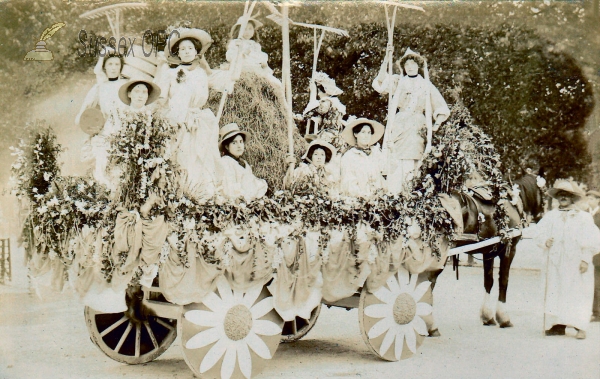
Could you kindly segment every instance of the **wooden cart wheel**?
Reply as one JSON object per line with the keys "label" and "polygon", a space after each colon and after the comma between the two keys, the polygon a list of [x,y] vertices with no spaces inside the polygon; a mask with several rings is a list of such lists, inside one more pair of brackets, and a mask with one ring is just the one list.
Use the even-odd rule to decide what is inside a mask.
{"label": "wooden cart wheel", "polygon": [[322,304],[319,304],[311,313],[309,320],[300,317],[296,317],[293,321],[288,321],[284,322],[283,327],[281,343],[289,343],[297,341],[304,337],[314,326],[320,313]]}
{"label": "wooden cart wheel", "polygon": [[416,353],[428,331],[426,323],[422,317],[426,317],[431,314],[433,297],[430,282],[419,278],[419,275],[410,275],[407,270],[401,267],[397,274],[391,276],[382,287],[370,294],[365,285],[362,290],[359,305],[359,320],[361,332],[364,341],[373,353],[383,359],[390,361],[395,361],[407,358]]}
{"label": "wooden cart wheel", "polygon": [[129,292],[127,302],[129,307],[127,311],[119,313],[103,313],[86,306],[84,310],[84,314],[91,339],[107,356],[116,361],[129,364],[140,364],[149,362],[157,358],[167,350],[176,338],[177,321],[172,319],[145,315],[141,308],[140,297],[132,301]]}
{"label": "wooden cart wheel", "polygon": [[202,303],[194,303],[184,306],[179,325],[179,332],[181,336],[184,359],[196,376],[207,378],[249,378],[259,372],[264,366],[267,360],[272,358],[280,342],[283,321],[273,307],[273,299],[267,288],[261,285],[253,287],[244,293],[232,289],[225,278],[221,277],[217,282],[217,289],[206,296]]}

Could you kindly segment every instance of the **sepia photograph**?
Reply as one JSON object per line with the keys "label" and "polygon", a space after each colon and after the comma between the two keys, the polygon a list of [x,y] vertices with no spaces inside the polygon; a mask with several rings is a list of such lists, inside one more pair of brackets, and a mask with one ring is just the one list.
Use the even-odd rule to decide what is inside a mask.
{"label": "sepia photograph", "polygon": [[541,378],[600,379],[600,0],[353,0],[129,0],[0,0],[0,355],[0,379],[109,378],[297,379],[352,378]]}

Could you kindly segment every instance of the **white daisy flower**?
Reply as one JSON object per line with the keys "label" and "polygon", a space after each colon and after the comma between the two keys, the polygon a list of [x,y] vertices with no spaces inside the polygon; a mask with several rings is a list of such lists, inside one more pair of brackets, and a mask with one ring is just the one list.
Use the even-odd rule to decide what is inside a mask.
{"label": "white daisy flower", "polygon": [[211,369],[224,356],[221,368],[221,378],[229,379],[234,371],[237,360],[241,373],[249,379],[252,372],[252,360],[249,349],[264,359],[271,359],[272,355],[267,345],[258,335],[267,336],[273,336],[281,334],[282,330],[280,326],[271,321],[259,319],[273,310],[273,297],[267,297],[255,304],[263,288],[262,285],[255,286],[245,293],[232,289],[225,278],[221,277],[216,284],[220,297],[214,292],[209,293],[202,302],[211,311],[191,310],[184,314],[185,319],[196,325],[209,328],[198,333],[189,339],[185,345],[186,349],[198,349],[214,343],[200,364],[199,373],[204,373]]}
{"label": "white daisy flower", "polygon": [[379,353],[383,357],[395,341],[394,356],[398,361],[401,357],[405,341],[408,348],[412,353],[416,353],[417,347],[416,333],[425,336],[429,333],[426,323],[420,316],[425,316],[432,313],[432,305],[419,301],[430,287],[430,281],[424,281],[417,285],[418,275],[410,275],[408,271],[401,267],[396,275],[389,278],[386,283],[387,287],[383,286],[372,294],[384,303],[380,304],[373,304],[368,306],[363,310],[366,316],[382,319],[374,324],[368,332],[368,337],[374,339],[385,333],[385,336],[381,344]]}

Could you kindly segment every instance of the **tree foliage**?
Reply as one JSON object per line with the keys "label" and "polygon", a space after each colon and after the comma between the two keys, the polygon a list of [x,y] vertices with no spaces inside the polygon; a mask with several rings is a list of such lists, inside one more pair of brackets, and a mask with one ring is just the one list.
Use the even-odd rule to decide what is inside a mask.
{"label": "tree foliage", "polygon": [[[431,79],[449,103],[461,102],[468,108],[475,120],[492,138],[507,170],[516,177],[521,169],[530,166],[543,168],[549,179],[567,176],[584,177],[590,160],[583,131],[585,120],[593,108],[592,89],[574,58],[565,53],[565,47],[574,53],[583,20],[583,9],[577,4],[510,2],[490,2],[483,4],[429,6],[426,12],[402,13],[395,31],[395,57],[399,57],[408,45],[428,58]],[[80,58],[76,50],[82,47],[77,41],[78,30],[85,29],[91,35],[109,36],[106,18],[90,20],[80,19],[78,15],[100,5],[55,0],[44,3],[36,1],[8,2],[1,5],[2,23],[7,32],[7,39],[0,47],[0,75],[4,88],[15,88],[19,99],[25,102],[56,88],[56,84],[74,72],[91,71],[95,58]],[[371,82],[381,63],[387,40],[382,8],[366,13],[367,5],[358,4],[308,3],[291,11],[291,17],[297,20],[345,28],[350,32],[350,39],[327,35],[320,56],[318,69],[330,75],[345,92],[339,99],[348,106],[348,113],[385,121],[387,100],[371,89]],[[210,32],[215,42],[206,55],[212,67],[223,62],[230,28],[242,11],[243,3],[199,3],[169,3],[167,13],[164,4],[149,4],[147,10],[127,11],[122,32],[140,38],[147,28],[154,32],[183,21],[194,27],[200,27]],[[308,100],[308,85],[312,64],[313,30],[292,26],[290,38],[292,53],[292,81],[295,113],[301,111]],[[21,57],[33,46],[42,30],[57,20],[66,22],[67,26],[51,39],[49,47],[56,57],[52,63],[30,62],[24,65]],[[278,77],[281,72],[281,31],[272,21],[265,20],[265,26],[259,31],[263,48],[270,56],[269,63]],[[16,121],[21,122],[27,105],[15,104],[15,115],[7,114],[0,125],[4,132],[14,134]],[[9,101],[14,98],[14,91],[1,91],[0,98]],[[581,51],[581,59],[591,60],[589,51]],[[539,33],[552,37],[556,43],[543,39]],[[565,32],[563,41],[554,37]]]}
{"label": "tree foliage", "polygon": [[[527,167],[542,168],[549,179],[570,176],[582,179],[591,160],[587,151],[584,129],[586,117],[591,113],[594,103],[592,89],[575,60],[566,54],[554,50],[554,45],[529,30],[504,24],[496,28],[481,28],[452,25],[422,26],[400,25],[395,30],[395,58],[399,58],[407,46],[427,57],[431,81],[439,88],[448,103],[461,102],[468,108],[475,120],[492,138],[501,156],[505,171],[517,176]],[[387,114],[387,100],[372,89],[371,83],[380,68],[387,41],[387,32],[380,24],[363,24],[350,31],[350,38],[330,38],[321,53],[318,68],[330,75],[345,92],[339,99],[346,105],[349,114],[385,121]],[[312,61],[312,36],[306,31],[295,28],[292,37],[292,65],[295,111],[301,111],[308,99],[307,91]],[[262,32],[265,51],[269,51],[271,67],[280,67],[279,45],[275,35],[278,31],[266,27]]]}

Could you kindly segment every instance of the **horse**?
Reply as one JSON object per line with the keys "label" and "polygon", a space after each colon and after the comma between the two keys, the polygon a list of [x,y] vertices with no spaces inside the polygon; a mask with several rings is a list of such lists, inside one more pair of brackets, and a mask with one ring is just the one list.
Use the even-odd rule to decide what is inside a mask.
{"label": "horse", "polygon": [[[504,242],[472,251],[468,254],[481,253],[483,258],[485,297],[480,312],[481,321],[485,325],[494,325],[499,324],[500,328],[513,327],[505,307],[510,267],[516,252],[516,246],[521,237],[517,236]],[[464,194],[453,194],[452,197],[459,201],[461,206],[464,226],[464,235],[477,237],[469,241],[465,240],[456,242],[456,246],[462,246],[470,244],[496,236],[498,231],[493,215],[497,204],[478,196],[468,196]],[[510,219],[509,228],[517,228],[530,221],[539,221],[544,211],[542,190],[537,186],[537,177],[529,173],[514,181],[519,187],[521,205],[515,205],[507,200],[505,208]],[[499,283],[499,292],[495,317],[489,305],[489,297],[494,283],[493,264],[496,257],[500,258]],[[426,272],[433,291],[437,278],[444,269]],[[440,336],[439,331],[433,322],[429,329],[429,336]],[[485,216],[485,220],[480,220],[480,212]]]}

